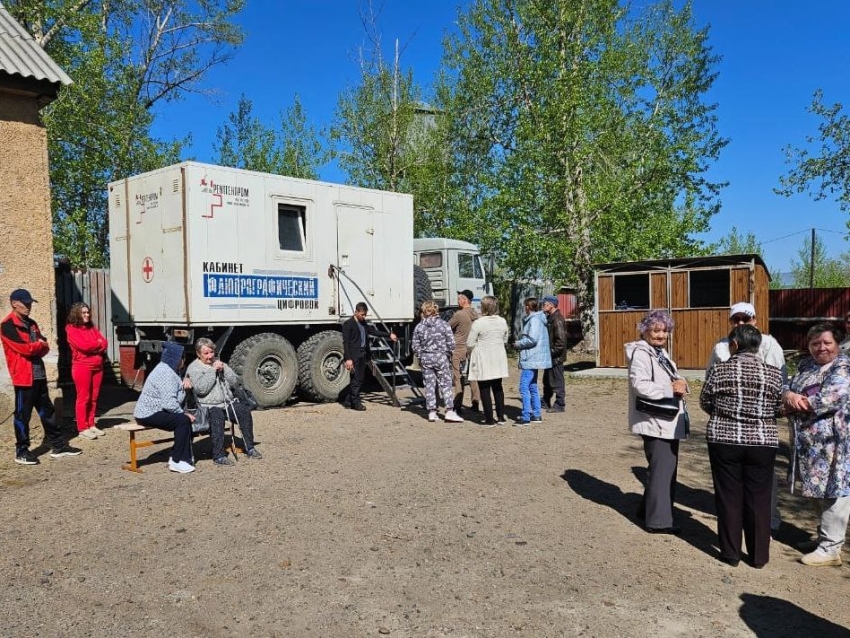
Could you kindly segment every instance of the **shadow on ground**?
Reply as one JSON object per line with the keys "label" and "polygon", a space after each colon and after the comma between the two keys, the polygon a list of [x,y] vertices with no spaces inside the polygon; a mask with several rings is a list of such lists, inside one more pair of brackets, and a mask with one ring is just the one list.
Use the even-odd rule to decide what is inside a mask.
{"label": "shadow on ground", "polygon": [[790,602],[774,597],[745,593],[740,596],[743,603],[739,611],[740,617],[758,638],[796,638],[806,636],[822,638],[850,638],[850,626],[843,627],[809,612]]}

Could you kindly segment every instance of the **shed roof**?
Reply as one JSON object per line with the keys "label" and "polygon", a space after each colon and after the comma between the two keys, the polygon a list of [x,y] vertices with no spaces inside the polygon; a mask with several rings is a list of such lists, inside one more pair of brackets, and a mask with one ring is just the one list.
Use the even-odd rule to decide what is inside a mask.
{"label": "shed roof", "polygon": [[628,262],[617,262],[596,264],[592,265],[597,272],[612,273],[620,273],[641,271],[701,268],[716,266],[734,266],[754,263],[764,268],[769,277],[770,275],[766,265],[759,254],[726,255],[720,255],[672,258],[651,260],[643,260]]}
{"label": "shed roof", "polygon": [[57,85],[70,85],[73,81],[52,59],[24,28],[23,28],[0,3],[0,74],[4,73],[14,76]]}

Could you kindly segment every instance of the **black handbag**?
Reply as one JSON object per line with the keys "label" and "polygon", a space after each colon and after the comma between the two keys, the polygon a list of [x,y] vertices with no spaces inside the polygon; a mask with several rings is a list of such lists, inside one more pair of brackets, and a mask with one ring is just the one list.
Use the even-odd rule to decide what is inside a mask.
{"label": "black handbag", "polygon": [[259,405],[252,393],[240,382],[233,390],[233,396],[250,411],[254,411],[258,409]]}
{"label": "black handbag", "polygon": [[648,399],[640,397],[635,397],[635,406],[638,411],[665,420],[674,420],[679,413],[681,399],[674,397],[667,397],[659,399]]}

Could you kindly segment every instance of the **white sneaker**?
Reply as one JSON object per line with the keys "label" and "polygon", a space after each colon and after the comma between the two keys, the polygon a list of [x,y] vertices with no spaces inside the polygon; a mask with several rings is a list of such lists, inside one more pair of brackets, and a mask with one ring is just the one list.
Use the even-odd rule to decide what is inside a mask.
{"label": "white sneaker", "polygon": [[94,440],[98,438],[98,434],[94,430],[93,428],[88,428],[88,429],[78,432],[78,436],[90,440]]}
{"label": "white sneaker", "polygon": [[88,429],[95,431],[94,432],[99,436],[103,436],[107,433],[106,432],[94,426]]}
{"label": "white sneaker", "polygon": [[800,562],[806,565],[813,566],[839,566],[843,563],[839,552],[828,552],[819,547],[817,549],[801,557]]}
{"label": "white sneaker", "polygon": [[195,471],[195,467],[188,463],[184,461],[174,462],[173,459],[169,459],[168,464],[168,469],[173,472],[182,473],[190,473]]}
{"label": "white sneaker", "polygon": [[445,414],[445,421],[448,422],[459,423],[465,420],[457,414],[454,410],[448,410]]}
{"label": "white sneaker", "polygon": [[435,411],[430,411],[428,417],[428,421],[431,422],[436,422],[438,419],[437,412]]}

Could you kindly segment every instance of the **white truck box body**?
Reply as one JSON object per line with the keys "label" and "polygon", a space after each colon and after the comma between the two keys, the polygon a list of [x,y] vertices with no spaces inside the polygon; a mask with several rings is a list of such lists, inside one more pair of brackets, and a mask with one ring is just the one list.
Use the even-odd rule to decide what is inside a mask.
{"label": "white truck box body", "polygon": [[[386,322],[411,321],[413,308],[413,213],[412,196],[196,163],[186,162],[109,184],[109,215],[111,238],[111,274],[116,324],[210,326],[223,325],[336,323],[352,313],[356,302],[367,299]],[[362,288],[365,298],[343,277],[340,284],[327,273],[331,263],[339,267]]]}

